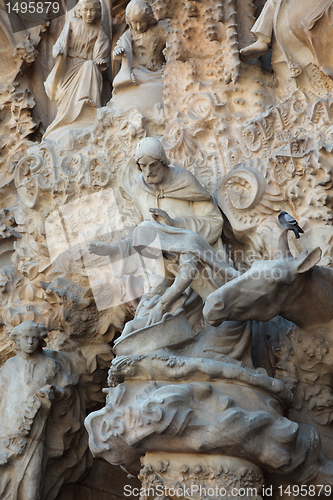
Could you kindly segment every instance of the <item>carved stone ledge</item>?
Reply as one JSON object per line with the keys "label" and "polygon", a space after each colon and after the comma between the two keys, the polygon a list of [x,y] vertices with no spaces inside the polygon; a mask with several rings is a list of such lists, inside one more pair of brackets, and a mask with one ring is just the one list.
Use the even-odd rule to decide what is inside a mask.
{"label": "carved stone ledge", "polygon": [[261,493],[263,485],[263,473],[259,467],[245,460],[230,456],[187,453],[152,453],[148,452],[140,461],[143,466],[138,477],[142,482],[141,499],[149,498],[154,494],[159,497],[164,496],[171,498],[187,498],[195,500],[208,497],[212,500],[219,499],[226,500],[230,498],[236,499],[240,498],[248,500],[258,500],[262,499]]}

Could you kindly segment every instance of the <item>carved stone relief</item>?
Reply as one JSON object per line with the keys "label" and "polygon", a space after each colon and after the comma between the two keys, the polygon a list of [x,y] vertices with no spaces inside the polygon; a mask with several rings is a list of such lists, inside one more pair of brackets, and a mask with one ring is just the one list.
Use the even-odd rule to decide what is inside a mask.
{"label": "carved stone relief", "polygon": [[[265,486],[272,486],[274,500],[281,497],[279,488],[306,485],[307,498],[318,485],[332,487],[332,289],[332,81],[331,58],[332,2],[227,0],[130,0],[109,2],[82,0],[69,6],[66,15],[14,34],[3,4],[0,13],[0,137],[0,352],[1,402],[0,498],[67,500],[86,494],[89,500],[111,500],[112,491],[93,490],[100,460],[92,461],[92,455],[104,460],[116,484],[115,465],[139,477],[143,488],[165,487],[164,497],[174,498],[169,489],[195,485],[226,490],[223,494],[207,494],[212,498],[243,498],[242,488],[253,488],[251,500],[265,498]],[[281,226],[277,215],[283,210],[296,219],[304,232],[298,240]],[[18,333],[38,340],[29,347]],[[322,488],[319,496],[329,497],[329,490]],[[111,66],[113,73],[112,96],[109,82]],[[203,498],[193,491],[186,498]]]}
{"label": "carved stone relief", "polygon": [[[15,344],[17,355],[6,362],[0,371],[1,383],[1,442],[0,465],[1,469],[0,490],[2,498],[56,498],[62,483],[72,477],[73,482],[80,476],[85,467],[87,445],[85,436],[82,432],[82,419],[77,388],[78,377],[66,356],[58,352],[41,350],[48,331],[44,326],[27,320],[14,328],[10,335]],[[70,448],[76,443],[76,452],[71,456]]]}

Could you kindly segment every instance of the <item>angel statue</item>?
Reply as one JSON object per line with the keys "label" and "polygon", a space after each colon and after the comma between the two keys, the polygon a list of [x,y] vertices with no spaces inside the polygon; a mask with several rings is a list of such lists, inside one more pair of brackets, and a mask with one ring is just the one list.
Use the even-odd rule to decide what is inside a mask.
{"label": "angel statue", "polygon": [[44,84],[48,97],[57,103],[57,113],[55,119],[47,129],[44,138],[57,129],[74,125],[79,128],[85,128],[87,124],[92,125],[96,112],[96,108],[101,107],[101,98],[103,82],[102,73],[107,67],[107,61],[110,51],[110,45],[109,40],[101,25],[101,4],[99,0],[79,0],[75,8],[75,16],[68,21],[53,48],[53,55],[57,62]]}

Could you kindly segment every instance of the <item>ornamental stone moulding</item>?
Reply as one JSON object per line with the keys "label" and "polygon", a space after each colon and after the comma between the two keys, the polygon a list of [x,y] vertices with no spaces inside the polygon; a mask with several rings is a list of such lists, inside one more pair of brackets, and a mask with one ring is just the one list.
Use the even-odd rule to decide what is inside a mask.
{"label": "ornamental stone moulding", "polygon": [[332,57],[333,9],[332,0],[78,0],[53,2],[3,2],[0,11],[0,445],[0,498],[4,500],[110,500],[116,497],[213,499],[328,498],[333,497],[333,406],[332,377],[333,313],[333,214],[333,64]]}

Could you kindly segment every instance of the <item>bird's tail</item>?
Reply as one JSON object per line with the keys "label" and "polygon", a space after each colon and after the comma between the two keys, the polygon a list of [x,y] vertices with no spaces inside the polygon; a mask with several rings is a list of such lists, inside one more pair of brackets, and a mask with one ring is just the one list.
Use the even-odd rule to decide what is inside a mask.
{"label": "bird's tail", "polygon": [[296,227],[293,228],[294,233],[297,239],[301,238],[299,233],[304,233],[303,229],[297,224]]}
{"label": "bird's tail", "polygon": [[301,238],[300,237],[299,230],[301,228],[297,228],[295,227],[294,226],[293,231],[297,239]]}

